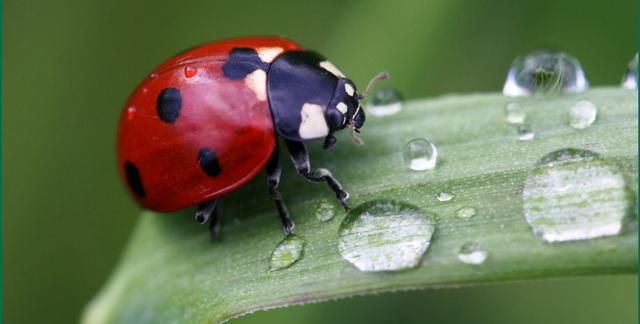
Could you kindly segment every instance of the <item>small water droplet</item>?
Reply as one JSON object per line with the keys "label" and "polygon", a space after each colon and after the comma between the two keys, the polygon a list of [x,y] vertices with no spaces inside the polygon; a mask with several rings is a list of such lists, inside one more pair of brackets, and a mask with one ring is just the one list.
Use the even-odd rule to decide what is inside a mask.
{"label": "small water droplet", "polygon": [[619,234],[622,224],[633,203],[632,195],[626,185],[623,174],[613,162],[606,160],[595,152],[577,149],[562,149],[550,153],[537,162],[526,178],[522,194],[523,198],[524,217],[536,235],[548,242],[557,242],[588,239]]}
{"label": "small water droplet", "polygon": [[387,200],[378,200],[365,203],[350,211],[340,226],[338,248],[342,257],[355,266],[358,270],[366,272],[383,271],[392,271],[413,268],[420,264],[421,258],[428,248],[435,229],[435,225],[432,220],[416,207],[408,204]]}
{"label": "small water droplet", "polygon": [[278,244],[272,253],[270,261],[270,270],[273,271],[288,268],[302,257],[305,243],[305,240],[299,236],[295,235],[288,235]]}
{"label": "small water droplet", "polygon": [[380,117],[385,116],[396,114],[402,110],[402,102],[403,100],[401,94],[395,89],[391,87],[382,87],[374,93],[371,97],[370,101],[367,106],[367,113],[371,113],[369,114]]}
{"label": "small water droplet", "polygon": [[148,75],[149,79],[154,79],[158,78],[158,74],[156,73],[151,73]]}
{"label": "small water droplet", "polygon": [[588,127],[596,120],[597,114],[597,108],[595,104],[588,100],[578,100],[574,105],[570,107],[569,112],[569,122],[570,126],[576,129],[583,129]]}
{"label": "small water droplet", "polygon": [[535,137],[535,133],[532,128],[529,124],[519,124],[516,129],[518,138],[518,139],[522,141],[526,141],[531,140]]}
{"label": "small water droplet", "polygon": [[131,106],[127,108],[127,120],[133,120],[135,116],[136,112],[136,108],[133,106]]}
{"label": "small water droplet", "polygon": [[476,215],[476,209],[472,207],[462,207],[455,212],[456,217],[461,218],[467,219],[472,217]]}
{"label": "small water droplet", "polygon": [[507,78],[503,88],[503,94],[509,96],[526,96],[538,93],[542,93],[551,94],[560,91],[568,93],[576,93],[584,91],[588,88],[589,84],[585,76],[583,69],[577,59],[565,53],[545,50],[540,50],[531,53],[525,56],[521,56],[515,59],[509,70]]}
{"label": "small water droplet", "polygon": [[331,220],[335,216],[334,205],[327,200],[323,199],[319,201],[318,201],[316,205],[316,218],[322,222],[326,222]]}
{"label": "small water droplet", "polygon": [[457,257],[461,262],[468,264],[478,265],[483,263],[487,259],[488,255],[487,251],[483,250],[480,244],[476,242],[470,242],[463,244],[460,248],[458,252]]}
{"label": "small water droplet", "polygon": [[427,140],[422,138],[418,138],[410,141],[406,144],[403,150],[403,156],[405,163],[409,169],[416,171],[421,171],[433,169],[436,165],[437,161],[437,150],[434,144]]}
{"label": "small water droplet", "polygon": [[523,124],[526,117],[526,113],[523,107],[519,103],[513,102],[508,102],[505,107],[505,111],[506,121],[511,124]]}
{"label": "small water droplet", "polygon": [[196,75],[197,73],[197,68],[193,66],[189,65],[186,65],[184,69],[184,74],[186,78],[190,78]]}
{"label": "small water droplet", "polygon": [[438,201],[442,202],[446,202],[451,200],[456,197],[455,196],[454,194],[445,192],[440,192],[435,196]]}
{"label": "small water droplet", "polygon": [[144,87],[142,89],[142,93],[144,94],[148,93],[148,88]]}
{"label": "small water droplet", "polygon": [[637,77],[638,53],[636,53],[636,54],[629,63],[628,63],[626,72],[623,78],[622,85],[624,88],[628,89],[633,90],[637,89]]}

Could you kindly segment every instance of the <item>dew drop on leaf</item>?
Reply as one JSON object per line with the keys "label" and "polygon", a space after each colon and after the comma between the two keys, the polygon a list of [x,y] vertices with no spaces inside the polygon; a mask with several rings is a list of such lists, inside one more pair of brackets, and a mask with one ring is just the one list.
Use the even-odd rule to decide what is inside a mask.
{"label": "dew drop on leaf", "polygon": [[561,52],[545,50],[538,50],[527,55],[518,57],[513,62],[508,72],[507,78],[503,87],[503,94],[507,96],[527,96],[538,93],[547,94],[553,94],[558,92],[571,93],[577,93],[582,92],[588,89],[589,85],[582,67],[577,59],[565,53]]}
{"label": "dew drop on leaf", "polygon": [[545,242],[558,242],[589,239],[619,234],[627,215],[633,207],[633,195],[627,187],[622,171],[612,162],[591,151],[567,148],[552,152],[540,159],[530,171],[525,181],[522,194],[525,220],[530,226],[534,234],[541,237]]}
{"label": "dew drop on leaf", "polygon": [[373,200],[365,203],[352,210],[345,218],[340,228],[338,247],[341,256],[362,272],[393,271],[412,268],[419,265],[423,255],[429,247],[435,228],[433,219],[414,206],[404,203],[388,200]]}
{"label": "dew drop on leaf", "polygon": [[406,144],[403,150],[403,157],[405,165],[410,169],[416,171],[421,171],[433,169],[436,166],[438,153],[435,145],[426,139],[418,138],[410,141]]}

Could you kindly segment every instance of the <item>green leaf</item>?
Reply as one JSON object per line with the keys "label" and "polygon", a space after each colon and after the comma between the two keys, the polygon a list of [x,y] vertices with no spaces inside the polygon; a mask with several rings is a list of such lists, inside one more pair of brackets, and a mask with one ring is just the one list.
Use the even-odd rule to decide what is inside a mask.
{"label": "green leaf", "polygon": [[[514,100],[498,94],[452,96],[407,102],[402,112],[392,116],[377,118],[370,115],[363,131],[364,146],[352,146],[344,133],[335,149],[324,152],[314,145],[312,149],[312,165],[329,167],[351,194],[350,203],[354,206],[379,199],[400,201],[417,207],[433,217],[436,227],[429,247],[416,268],[393,272],[362,273],[341,257],[338,249],[339,229],[345,215],[324,184],[308,184],[289,167],[285,168],[281,191],[297,226],[298,246],[304,246],[301,258],[287,267],[270,268],[271,254],[284,237],[274,208],[268,197],[263,177],[225,199],[222,211],[226,218],[220,242],[210,242],[206,228],[194,222],[192,210],[169,215],[144,212],[117,269],[99,295],[88,305],[83,318],[83,323],[123,323],[218,322],[259,310],[363,294],[430,287],[459,286],[513,280],[597,274],[632,273],[637,272],[637,93],[616,88],[599,88],[578,95],[538,96],[516,100],[526,111],[526,120],[535,132],[534,140],[518,141],[515,126],[505,122],[505,104]],[[527,175],[546,154],[564,148],[572,148],[592,151],[623,174],[629,191],[625,225],[619,235],[594,239],[550,244],[533,234],[524,217],[522,193]],[[439,160],[434,170],[421,172],[410,171],[403,163],[401,150],[410,139],[427,138],[438,146]],[[593,125],[583,130],[569,127],[569,107],[579,99],[588,99],[598,106],[598,116]],[[487,260],[479,265],[464,264],[457,257],[458,249],[471,241],[479,243],[488,254]],[[469,218],[455,217],[461,207],[474,207],[477,213]],[[453,193],[456,198],[441,203],[434,197],[441,192]],[[602,201],[595,200],[579,208],[599,208]],[[543,195],[531,204],[538,206],[546,201]],[[335,218],[322,222],[316,215],[325,219],[333,211]]]}

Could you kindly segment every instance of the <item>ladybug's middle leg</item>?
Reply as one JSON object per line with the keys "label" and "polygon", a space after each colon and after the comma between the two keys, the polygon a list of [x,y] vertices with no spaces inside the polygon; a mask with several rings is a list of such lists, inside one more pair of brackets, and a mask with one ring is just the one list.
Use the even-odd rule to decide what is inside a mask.
{"label": "ladybug's middle leg", "polygon": [[305,146],[302,142],[287,140],[285,140],[292,160],[298,172],[304,176],[310,181],[317,182],[325,181],[329,187],[333,190],[337,198],[345,209],[349,209],[347,202],[349,195],[342,187],[336,178],[331,173],[329,170],[322,168],[311,170],[308,153]]}
{"label": "ladybug's middle leg", "polygon": [[289,216],[288,211],[277,188],[279,184],[282,171],[280,164],[277,146],[266,166],[268,188],[270,196],[276,205],[280,219],[281,219],[283,228],[286,234],[292,234],[295,225]]}
{"label": "ladybug's middle leg", "polygon": [[218,212],[218,198],[210,201],[200,204],[196,212],[195,217],[197,222],[203,224],[209,221],[209,229],[210,235],[212,240],[214,240],[219,236],[220,224],[220,218]]}

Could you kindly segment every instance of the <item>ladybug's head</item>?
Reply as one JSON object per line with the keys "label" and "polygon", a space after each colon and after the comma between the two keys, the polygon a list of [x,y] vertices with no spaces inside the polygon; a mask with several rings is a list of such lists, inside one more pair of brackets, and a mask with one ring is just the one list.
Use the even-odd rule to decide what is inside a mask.
{"label": "ladybug's head", "polygon": [[[350,128],[354,143],[359,144],[364,143],[356,134],[360,132],[360,128],[363,126],[366,119],[366,115],[361,103],[376,81],[387,79],[389,75],[385,72],[381,72],[371,80],[362,94],[358,94],[355,84],[349,78],[340,78],[332,100],[327,108],[326,115],[327,123],[330,128],[330,133],[346,128]],[[325,141],[325,148],[332,146],[335,139],[327,137]]]}

